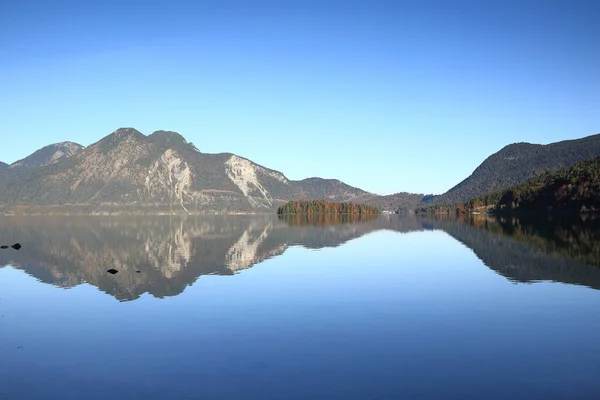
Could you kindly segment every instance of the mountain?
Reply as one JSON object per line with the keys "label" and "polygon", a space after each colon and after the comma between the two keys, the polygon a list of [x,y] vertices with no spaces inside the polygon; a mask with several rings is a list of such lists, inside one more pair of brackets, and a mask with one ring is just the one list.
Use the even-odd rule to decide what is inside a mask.
{"label": "mountain", "polygon": [[369,194],[357,197],[353,201],[357,203],[366,204],[384,210],[394,211],[399,210],[404,211],[413,209],[419,206],[420,204],[428,199],[431,195],[418,194],[403,192],[393,194],[380,196],[376,196]]}
{"label": "mountain", "polygon": [[313,178],[296,181],[287,179],[282,173],[262,166],[242,157],[229,153],[210,154],[204,153],[176,132],[158,131],[147,136],[132,128],[121,128],[86,148],[80,149],[68,157],[60,157],[57,161],[44,165],[20,164],[29,167],[19,169],[19,173],[0,175],[0,211],[16,213],[75,213],[94,214],[117,213],[207,213],[262,211],[274,212],[276,207],[290,200],[321,199],[332,201],[350,201],[359,196],[370,196],[368,192],[350,186],[338,180]]}
{"label": "mountain", "polygon": [[0,161],[0,171],[5,169],[9,167],[9,165],[5,163]]}
{"label": "mountain", "polygon": [[46,166],[54,163],[63,158],[69,157],[84,149],[84,146],[73,142],[66,141],[64,142],[48,145],[36,151],[27,157],[17,161],[10,165],[11,168],[26,168]]}
{"label": "mountain", "polygon": [[600,133],[580,139],[563,141],[545,145],[525,143],[518,143],[509,145],[489,157],[467,178],[445,193],[432,199],[428,204],[453,204],[464,203],[479,196],[517,184],[543,172],[570,166],[576,163],[600,156]]}
{"label": "mountain", "polygon": [[575,213],[600,210],[600,158],[595,158],[590,160],[577,163],[570,167],[545,172],[518,184],[501,190],[491,192],[462,204],[446,205],[424,205],[415,209],[415,213],[422,214],[453,214],[494,212],[504,214],[523,214],[565,212]]}
{"label": "mountain", "polygon": [[571,211],[578,212],[587,210],[600,210],[600,157],[590,160],[578,163],[570,167],[544,173],[505,190],[494,193],[484,204],[483,199],[479,201],[475,200],[470,202],[470,207],[485,206],[489,202],[493,209],[499,212],[505,211],[510,212],[527,212],[540,211],[544,212],[559,211]]}

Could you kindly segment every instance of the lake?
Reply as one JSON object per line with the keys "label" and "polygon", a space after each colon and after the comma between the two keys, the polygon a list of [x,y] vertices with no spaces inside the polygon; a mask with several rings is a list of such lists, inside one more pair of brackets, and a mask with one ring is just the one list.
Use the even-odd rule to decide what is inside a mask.
{"label": "lake", "polygon": [[132,217],[0,217],[0,244],[21,243],[22,249],[0,249],[0,400],[12,399],[598,399],[600,388],[600,224],[595,218],[522,220],[480,216],[458,219],[390,215],[366,220],[279,218],[272,216]]}

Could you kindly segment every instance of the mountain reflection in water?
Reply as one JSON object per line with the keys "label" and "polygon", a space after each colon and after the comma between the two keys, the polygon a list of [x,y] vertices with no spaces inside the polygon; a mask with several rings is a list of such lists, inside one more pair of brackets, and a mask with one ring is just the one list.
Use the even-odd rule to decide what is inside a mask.
{"label": "mountain reflection in water", "polygon": [[[526,220],[473,216],[460,219],[448,218],[427,219],[393,215],[373,218],[361,218],[354,216],[322,216],[311,219],[304,216],[275,217],[270,216],[132,217],[7,217],[0,220],[0,239],[4,242],[19,242],[24,246],[19,252],[0,252],[0,266],[9,265],[22,270],[42,282],[63,288],[69,288],[86,282],[122,301],[135,300],[146,292],[158,298],[178,295],[201,276],[207,274],[230,275],[253,266],[269,258],[283,254],[290,245],[314,249],[338,246],[348,241],[379,230],[388,230],[404,233],[432,230],[442,230],[470,248],[486,266],[515,282],[531,282],[545,280],[583,285],[600,290],[600,220],[594,218]],[[120,272],[113,276],[105,271],[113,267]]]}

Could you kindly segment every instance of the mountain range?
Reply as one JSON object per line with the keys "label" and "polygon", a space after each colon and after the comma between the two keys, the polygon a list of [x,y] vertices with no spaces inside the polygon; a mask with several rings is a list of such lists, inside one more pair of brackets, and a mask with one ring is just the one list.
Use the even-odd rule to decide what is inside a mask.
{"label": "mountain range", "polygon": [[174,214],[256,212],[271,212],[289,200],[319,200],[362,203],[388,210],[412,210],[423,205],[459,203],[526,180],[541,172],[572,165],[578,162],[600,156],[600,134],[581,139],[564,141],[546,145],[519,143],[509,145],[487,158],[471,175],[444,194],[435,196],[402,192],[384,196],[376,195],[337,180],[314,177],[301,180],[290,180],[282,173],[257,164],[243,157],[229,153],[204,153],[178,133],[170,131],[157,131],[147,136],[133,128],[121,128],[87,147],[71,142],[63,142],[46,146],[27,157],[12,164],[0,163],[0,213],[39,213],[104,214],[125,213]]}
{"label": "mountain range", "polygon": [[287,179],[282,173],[262,166],[242,157],[229,153],[211,154],[203,153],[177,133],[168,131],[158,131],[146,136],[132,128],[121,128],[88,147],[67,143],[48,146],[0,171],[0,200],[5,212],[28,213],[46,212],[100,214],[119,212],[184,213],[206,212],[210,213],[260,211],[272,210],[291,199],[326,199],[332,201],[348,201],[360,196],[370,196],[367,192],[333,179],[312,178],[296,181]]}

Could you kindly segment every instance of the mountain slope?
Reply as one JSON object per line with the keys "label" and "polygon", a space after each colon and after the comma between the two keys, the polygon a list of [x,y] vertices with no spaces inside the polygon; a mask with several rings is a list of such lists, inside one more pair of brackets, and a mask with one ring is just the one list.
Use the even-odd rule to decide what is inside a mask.
{"label": "mountain slope", "polygon": [[580,139],[563,141],[545,145],[525,143],[518,143],[509,145],[489,157],[467,178],[445,193],[432,199],[429,204],[445,204],[462,203],[490,192],[517,184],[547,170],[552,170],[570,166],[576,163],[600,156],[600,133]]}
{"label": "mountain slope", "polygon": [[72,156],[82,150],[85,147],[76,143],[67,141],[46,146],[40,149],[23,159],[17,161],[10,165],[11,168],[28,168],[44,166],[54,163],[63,158]]}
{"label": "mountain slope", "polygon": [[[503,191],[495,192],[492,208],[498,211],[527,212],[573,211],[578,212],[587,210],[600,210],[600,157],[591,160],[578,163],[568,168],[544,173]],[[470,206],[483,205],[481,200],[478,204],[470,204]]]}
{"label": "mountain slope", "polygon": [[121,128],[86,148],[50,164],[22,169],[18,174],[11,174],[0,179],[0,201],[6,209],[17,209],[21,212],[42,212],[49,207],[58,212],[96,213],[117,212],[202,212],[269,211],[290,200],[320,198],[332,201],[348,201],[368,193],[335,180],[313,178],[301,181],[290,181],[282,173],[264,167],[242,157],[228,153],[212,154],[202,153],[192,144],[175,132],[159,131],[147,136],[132,128]]}
{"label": "mountain slope", "polygon": [[353,201],[358,203],[365,204],[376,207],[382,210],[396,211],[399,210],[410,210],[415,208],[428,197],[424,196],[426,195],[403,192],[381,196],[368,195],[357,197]]}
{"label": "mountain slope", "polygon": [[295,184],[300,190],[299,196],[305,199],[320,199],[334,201],[341,198],[354,199],[359,195],[371,195],[370,193],[357,189],[338,180],[334,179],[326,179],[314,177],[294,182]]}

